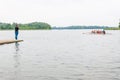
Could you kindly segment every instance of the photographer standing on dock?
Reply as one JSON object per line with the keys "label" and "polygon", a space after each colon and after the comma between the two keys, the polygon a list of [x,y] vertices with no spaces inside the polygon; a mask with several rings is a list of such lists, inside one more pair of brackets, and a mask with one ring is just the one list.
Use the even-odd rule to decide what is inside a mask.
{"label": "photographer standing on dock", "polygon": [[16,24],[15,29],[15,39],[17,40],[18,39],[19,29],[18,24]]}

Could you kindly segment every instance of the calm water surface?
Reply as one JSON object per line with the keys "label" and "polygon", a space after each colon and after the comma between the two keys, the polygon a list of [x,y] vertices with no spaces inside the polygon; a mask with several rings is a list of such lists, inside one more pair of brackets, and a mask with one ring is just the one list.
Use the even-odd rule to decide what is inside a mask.
{"label": "calm water surface", "polygon": [[[108,34],[104,35],[98,35],[90,34],[86,33],[91,31],[89,30],[49,30],[36,30],[34,31],[20,31],[19,38],[24,40],[24,42],[1,45],[0,46],[0,80],[120,80],[120,31],[107,31]],[[14,31],[0,31],[0,39],[14,39]]]}

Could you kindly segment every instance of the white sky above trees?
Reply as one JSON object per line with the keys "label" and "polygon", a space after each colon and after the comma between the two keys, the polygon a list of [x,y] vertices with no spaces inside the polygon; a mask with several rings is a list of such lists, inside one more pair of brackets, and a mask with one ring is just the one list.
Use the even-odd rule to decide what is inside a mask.
{"label": "white sky above trees", "polygon": [[93,25],[108,26],[117,27],[118,25],[119,20],[120,16],[120,0],[0,0],[0,22],[4,22],[11,23],[15,22],[20,23],[26,23],[38,21],[39,22],[44,22],[48,23],[53,26],[62,26],[79,25]]}

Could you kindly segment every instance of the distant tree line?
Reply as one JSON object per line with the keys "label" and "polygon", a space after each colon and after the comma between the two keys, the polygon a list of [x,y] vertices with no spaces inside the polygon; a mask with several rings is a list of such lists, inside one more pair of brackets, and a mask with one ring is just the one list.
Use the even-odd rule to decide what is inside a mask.
{"label": "distant tree line", "polygon": [[1,23],[0,21],[0,29],[13,29],[12,25],[9,23]]}
{"label": "distant tree line", "polygon": [[120,27],[120,21],[119,23],[119,29]]}
{"label": "distant tree line", "polygon": [[[24,30],[28,30],[39,29],[51,29],[51,25],[47,24],[49,23],[39,22],[31,22],[33,23],[22,24],[18,24],[20,28],[20,29]],[[11,23],[13,24],[8,23],[4,23],[0,22],[0,30],[10,30],[14,29],[16,23]]]}
{"label": "distant tree line", "polygon": [[52,27],[52,29],[101,29],[110,28],[107,26],[69,26],[65,27]]}

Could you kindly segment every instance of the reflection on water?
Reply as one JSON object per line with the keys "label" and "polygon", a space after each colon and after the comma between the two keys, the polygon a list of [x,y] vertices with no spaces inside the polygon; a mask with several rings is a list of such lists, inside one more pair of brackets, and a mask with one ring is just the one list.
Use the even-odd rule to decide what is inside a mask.
{"label": "reflection on water", "polygon": [[17,42],[16,41],[15,46],[16,54],[18,54],[19,48],[19,43]]}
{"label": "reflection on water", "polygon": [[20,80],[20,71],[21,73],[20,66],[20,58],[21,58],[19,46],[21,45],[17,42],[15,44],[15,48],[14,59],[15,63],[14,64],[14,69],[15,67],[14,71],[15,69],[14,74],[14,80]]}

